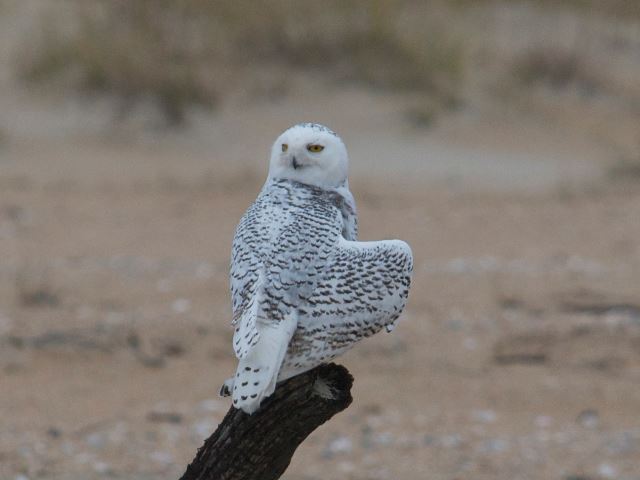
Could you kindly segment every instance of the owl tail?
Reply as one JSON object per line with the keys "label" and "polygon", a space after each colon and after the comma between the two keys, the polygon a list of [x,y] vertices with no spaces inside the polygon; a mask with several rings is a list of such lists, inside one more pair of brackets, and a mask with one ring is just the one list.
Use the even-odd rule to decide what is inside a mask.
{"label": "owl tail", "polygon": [[272,394],[275,389],[278,374],[292,336],[297,326],[297,312],[293,311],[281,321],[270,324],[258,323],[256,326],[259,331],[259,339],[246,355],[240,359],[234,380],[232,394],[233,406],[249,414],[255,412],[259,407],[262,400]]}

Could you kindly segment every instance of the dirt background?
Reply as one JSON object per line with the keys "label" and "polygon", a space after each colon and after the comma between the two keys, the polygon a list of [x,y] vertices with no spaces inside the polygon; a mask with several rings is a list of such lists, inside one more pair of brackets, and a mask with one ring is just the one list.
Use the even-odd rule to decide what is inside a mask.
{"label": "dirt background", "polygon": [[352,156],[351,186],[359,208],[362,239],[403,238],[414,248],[415,268],[409,304],[396,331],[363,342],[340,360],[355,376],[354,405],[317,431],[301,446],[284,478],[291,480],[329,479],[640,479],[640,100],[635,89],[640,87],[640,25],[636,20],[583,11],[559,13],[524,5],[496,3],[480,13],[494,22],[487,32],[479,21],[471,33],[501,45],[532,42],[531,35],[564,37],[570,29],[590,32],[591,63],[611,75],[620,89],[586,96],[576,90],[541,87],[497,97],[468,86],[463,106],[441,114],[428,128],[411,119],[415,96],[329,81],[308,72],[291,73],[286,96],[259,99],[233,89],[213,112],[192,111],[187,128],[149,128],[144,111],[122,123],[114,121],[106,98],[93,101],[24,87],[11,69],[45,2],[2,3],[0,73],[0,478],[10,480],[47,479],[176,479],[229,408],[228,400],[217,398],[218,385],[234,371],[227,276],[230,247],[236,222],[255,197],[266,173],[269,145],[283,129],[302,120],[325,123],[341,134]]}

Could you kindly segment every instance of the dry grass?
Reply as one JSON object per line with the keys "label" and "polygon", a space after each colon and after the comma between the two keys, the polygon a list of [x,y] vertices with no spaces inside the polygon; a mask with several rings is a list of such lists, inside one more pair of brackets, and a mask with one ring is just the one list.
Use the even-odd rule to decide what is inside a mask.
{"label": "dry grass", "polygon": [[636,155],[636,158],[622,158],[612,166],[609,168],[608,173],[609,178],[615,181],[629,181],[636,182],[640,181],[640,155]]}
{"label": "dry grass", "polygon": [[558,2],[555,0],[530,0],[531,3],[546,7],[551,7],[556,8],[560,6],[563,8],[571,8],[579,10],[586,10],[594,13],[608,15],[623,18],[640,18],[640,3],[636,0],[609,0],[605,1],[599,0],[566,0],[562,2]]}
{"label": "dry grass", "polygon": [[[267,4],[240,0],[187,0],[180,2],[165,0],[68,0],[66,9],[55,22],[49,14],[36,34],[32,31],[20,52],[19,75],[30,83],[58,91],[110,97],[120,118],[142,105],[151,105],[169,126],[184,123],[191,108],[213,108],[220,100],[236,93],[270,97],[286,94],[296,73],[302,71],[333,82],[354,83],[388,91],[418,93],[419,103],[407,113],[408,122],[417,126],[430,126],[443,112],[462,103],[479,80],[487,76],[486,65],[499,64],[500,83],[515,81],[514,88],[544,86],[559,90],[570,88],[588,96],[603,91],[617,96],[598,60],[581,48],[561,47],[553,38],[540,38],[536,45],[519,54],[511,64],[491,49],[473,57],[474,34],[482,42],[477,32],[463,28],[473,6],[484,5],[490,13],[495,6],[507,9],[513,2],[498,1],[438,0],[429,3],[415,0],[355,0],[351,1],[273,0]],[[577,18],[587,18],[588,12],[626,15],[632,20],[640,2],[614,0],[604,9],[600,1],[578,0],[560,3],[546,0],[523,0],[517,3],[534,5],[549,12],[573,10]]]}
{"label": "dry grass", "polygon": [[602,81],[597,73],[597,68],[589,63],[587,56],[576,50],[563,48],[547,45],[542,45],[531,48],[520,55],[513,61],[512,71],[515,78],[522,84],[529,86],[540,84],[559,89],[575,86],[589,93],[597,91],[602,86]]}
{"label": "dry grass", "polygon": [[50,277],[50,273],[46,268],[30,265],[24,265],[17,273],[15,281],[15,286],[18,304],[24,307],[54,307],[58,306],[60,302],[60,298],[52,284]]}
{"label": "dry grass", "polygon": [[[54,86],[68,87],[89,94],[110,94],[117,98],[120,112],[127,113],[135,104],[146,100],[155,103],[169,123],[177,124],[184,120],[185,108],[194,105],[210,107],[215,103],[215,95],[193,58],[198,55],[180,32],[188,27],[187,23],[178,15],[170,19],[165,18],[162,8],[170,5],[165,1],[152,1],[128,2],[117,1],[112,3],[98,2],[91,5],[81,4],[76,5],[75,32],[67,35],[51,28],[44,29],[42,34],[33,47],[30,56],[19,66],[21,77],[32,83],[43,83],[54,82]],[[177,32],[173,35],[166,34],[173,29]]]}
{"label": "dry grass", "polygon": [[20,76],[30,82],[94,94],[108,94],[118,99],[123,114],[144,100],[157,106],[168,123],[179,124],[185,120],[186,111],[193,106],[212,107],[222,92],[226,94],[239,76],[233,72],[274,67],[283,84],[295,70],[311,71],[335,80],[363,83],[374,88],[422,92],[448,103],[456,96],[463,72],[463,51],[461,43],[431,21],[427,10],[423,21],[411,29],[404,28],[403,17],[413,2],[392,0],[341,2],[334,0],[323,2],[278,0],[262,6],[248,1],[223,0],[213,3],[200,0],[173,2],[166,0],[96,0],[91,2],[73,3],[75,13],[70,32],[47,29],[32,43],[31,52],[19,65]]}
{"label": "dry grass", "polygon": [[[550,10],[556,9],[571,10],[579,12],[591,12],[595,14],[627,19],[632,18],[640,18],[640,3],[636,0],[565,0],[561,1],[555,0],[521,0],[518,3],[534,5],[534,6]],[[501,4],[516,3],[512,0],[450,0],[450,3],[463,7],[482,4]]]}

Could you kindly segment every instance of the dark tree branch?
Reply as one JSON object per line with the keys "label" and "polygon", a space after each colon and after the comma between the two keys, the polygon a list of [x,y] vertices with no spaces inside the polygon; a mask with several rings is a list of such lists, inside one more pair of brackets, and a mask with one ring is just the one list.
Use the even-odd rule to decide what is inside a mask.
{"label": "dark tree branch", "polygon": [[198,451],[196,456],[180,480],[274,480],[280,478],[288,466],[296,449],[309,434],[336,414],[347,408],[352,402],[350,391],[354,379],[345,367],[334,364],[321,366],[279,384],[273,395],[264,401],[259,410],[250,416],[232,407],[216,430]]}

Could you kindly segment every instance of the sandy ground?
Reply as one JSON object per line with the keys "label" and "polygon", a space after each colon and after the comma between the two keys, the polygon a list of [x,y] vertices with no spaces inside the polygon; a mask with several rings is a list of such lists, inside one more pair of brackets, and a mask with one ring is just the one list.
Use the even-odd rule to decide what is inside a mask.
{"label": "sandy ground", "polygon": [[[401,238],[411,243],[416,261],[409,305],[397,329],[362,343],[340,360],[355,375],[354,405],[318,430],[301,446],[284,478],[291,480],[350,479],[354,480],[483,479],[640,480],[640,182],[610,174],[621,153],[637,150],[638,120],[636,111],[604,100],[586,104],[576,97],[531,96],[515,106],[495,108],[479,101],[442,117],[431,129],[420,129],[406,120],[413,99],[324,83],[301,75],[288,97],[271,101],[232,97],[211,115],[196,112],[188,129],[177,131],[150,129],[143,114],[116,126],[107,106],[32,94],[11,86],[12,79],[0,68],[0,452],[0,479],[176,479],[229,407],[228,401],[215,397],[220,383],[234,371],[227,278],[229,252],[235,224],[261,187],[270,142],[288,125],[305,119],[326,123],[343,135],[352,156],[351,185],[360,210],[361,239]],[[14,51],[2,44],[0,64]]]}
{"label": "sandy ground", "polygon": [[[351,148],[354,166],[351,185],[359,205],[363,239],[402,237],[414,247],[416,265],[410,303],[398,328],[361,344],[341,360],[355,376],[354,405],[314,433],[296,454],[285,478],[414,479],[464,478],[513,479],[640,478],[640,302],[640,221],[640,187],[632,182],[606,180],[606,163],[595,145],[561,142],[551,126],[494,121],[492,129],[462,114],[425,133],[397,125],[399,103],[352,91],[351,102],[360,101],[360,115],[328,108],[318,115],[320,121],[335,120]],[[136,142],[83,134],[84,141],[60,135],[29,142],[18,134],[1,150],[0,187],[0,389],[0,479],[176,478],[225,413],[229,402],[215,397],[219,384],[235,369],[230,339],[227,269],[230,245],[236,221],[258,192],[270,141],[306,104],[295,97],[284,104],[251,106],[238,115],[232,107],[180,134],[154,133]],[[516,147],[502,141],[527,132],[541,154],[508,155]],[[486,143],[475,149],[451,139],[454,131],[480,134]],[[482,180],[475,183],[474,158],[491,157]],[[263,126],[243,144],[234,128],[253,128],[248,119]],[[320,104],[335,106],[344,100],[331,92]],[[388,171],[369,168],[377,142],[385,145],[372,162]],[[529,168],[537,158],[542,166]]]}

